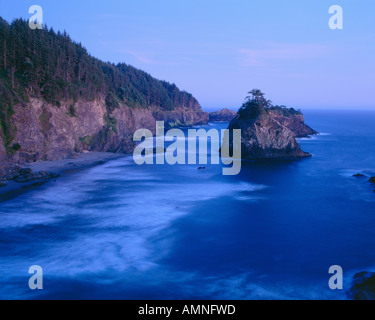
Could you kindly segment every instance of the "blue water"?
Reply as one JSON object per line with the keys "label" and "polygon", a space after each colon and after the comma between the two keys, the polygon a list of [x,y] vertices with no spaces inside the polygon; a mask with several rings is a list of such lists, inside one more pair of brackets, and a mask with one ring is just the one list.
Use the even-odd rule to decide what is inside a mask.
{"label": "blue water", "polygon": [[[311,139],[300,139],[301,147],[313,155],[312,159],[284,162],[244,162],[239,176],[222,176],[222,165],[207,165],[207,171],[198,171],[197,166],[137,166],[129,156],[66,176],[0,204],[0,298],[5,299],[84,299],[346,299],[354,272],[375,269],[375,192],[366,179],[352,178],[353,174],[360,172],[368,176],[375,175],[375,112],[311,111],[305,113],[306,122],[322,134]],[[331,291],[328,286],[328,268],[333,265],[341,265],[345,274],[344,291]],[[28,288],[28,268],[33,265],[41,265],[44,273],[44,290],[32,291]],[[225,128],[227,124],[211,124],[208,128]]]}

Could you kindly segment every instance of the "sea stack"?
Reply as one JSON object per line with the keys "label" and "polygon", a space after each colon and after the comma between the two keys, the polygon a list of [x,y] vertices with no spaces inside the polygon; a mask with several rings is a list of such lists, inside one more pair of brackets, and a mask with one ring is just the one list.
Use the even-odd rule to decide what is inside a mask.
{"label": "sea stack", "polygon": [[218,111],[210,113],[209,116],[209,121],[214,122],[227,122],[231,121],[235,118],[237,113],[235,111],[227,109],[223,109]]}
{"label": "sea stack", "polygon": [[[286,126],[273,118],[272,113],[271,102],[265,99],[263,94],[260,90],[256,89],[251,91],[237,115],[231,122],[228,129],[241,129],[241,150],[243,159],[254,160],[265,160],[269,159],[280,160],[294,159],[312,157],[309,153],[302,151],[296,139],[296,134]],[[230,151],[234,146],[230,144]],[[231,137],[229,141],[233,141]]]}

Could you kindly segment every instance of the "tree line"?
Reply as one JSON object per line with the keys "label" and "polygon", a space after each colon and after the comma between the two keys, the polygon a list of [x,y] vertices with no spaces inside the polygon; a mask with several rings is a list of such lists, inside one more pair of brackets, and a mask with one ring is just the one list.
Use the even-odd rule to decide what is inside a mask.
{"label": "tree line", "polygon": [[30,97],[37,97],[59,107],[62,101],[73,106],[80,99],[93,100],[99,96],[104,98],[109,113],[122,104],[134,108],[157,107],[163,110],[172,110],[176,107],[189,107],[199,105],[194,97],[185,91],[181,91],[173,84],[155,79],[149,74],[124,63],[114,64],[102,61],[90,55],[81,43],[74,42],[66,32],[57,32],[45,25],[43,29],[30,30],[27,20],[17,19],[10,24],[0,17],[0,125],[3,133],[2,137],[4,141],[12,130],[9,121],[12,114],[12,107],[17,103],[27,104]]}

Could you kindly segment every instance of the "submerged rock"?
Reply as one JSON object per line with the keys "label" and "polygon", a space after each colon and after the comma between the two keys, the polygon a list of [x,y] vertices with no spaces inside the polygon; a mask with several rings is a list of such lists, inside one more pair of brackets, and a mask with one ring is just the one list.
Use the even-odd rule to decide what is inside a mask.
{"label": "submerged rock", "polygon": [[349,294],[350,298],[357,300],[375,300],[375,273],[367,272],[360,272],[355,275],[353,279],[353,283],[351,289],[349,290]]}
{"label": "submerged rock", "polygon": [[0,188],[5,187],[6,187],[6,184],[2,182],[0,182]]}
{"label": "submerged rock", "polygon": [[358,173],[359,174],[354,174],[353,177],[360,178],[366,177],[365,176],[365,175]]}

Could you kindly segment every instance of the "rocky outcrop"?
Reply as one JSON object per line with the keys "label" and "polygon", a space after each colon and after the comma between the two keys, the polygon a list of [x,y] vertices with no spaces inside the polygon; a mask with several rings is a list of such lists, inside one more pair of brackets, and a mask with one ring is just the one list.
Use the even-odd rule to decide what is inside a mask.
{"label": "rocky outcrop", "polygon": [[[302,112],[296,110],[292,108],[281,107],[277,106],[274,106],[267,109],[270,116],[274,119],[293,132],[296,138],[300,138],[318,134],[318,132],[314,130],[306,124]],[[236,117],[237,113],[236,111],[226,109],[222,109],[222,110],[210,113],[209,116],[209,121],[216,122],[221,122],[232,121]]]}
{"label": "rocky outcrop", "polygon": [[227,122],[231,121],[236,117],[237,113],[235,111],[227,109],[222,109],[222,110],[210,113],[209,116],[209,121],[214,122]]}
{"label": "rocky outcrop", "polygon": [[155,120],[165,121],[166,128],[204,124],[208,123],[209,115],[202,110],[198,102],[190,93],[180,90],[175,84],[155,79],[149,74],[124,63],[114,64],[101,61],[91,56],[81,44],[73,42],[67,33],[56,32],[45,27],[37,32],[31,32],[27,21],[22,19],[14,19],[10,25],[0,17],[0,51],[2,55],[0,62],[0,175],[7,176],[16,171],[14,165],[41,160],[53,160],[68,157],[86,150],[128,153],[133,150],[132,136],[137,129],[144,128],[155,132]]}
{"label": "rocky outcrop", "polygon": [[354,174],[353,177],[358,178],[363,178],[366,176],[364,174],[358,173],[356,174]]}
{"label": "rocky outcrop", "polygon": [[5,172],[4,173],[4,169],[8,164],[8,159],[5,147],[3,141],[0,135],[0,176],[2,176]]}
{"label": "rocky outcrop", "polygon": [[[243,159],[257,160],[272,159],[290,159],[310,157],[309,153],[302,151],[296,139],[296,135],[284,125],[273,118],[268,109],[261,105],[252,104],[245,108],[241,108],[236,118],[229,124],[229,129],[241,129],[241,150]],[[233,148],[231,137],[230,139],[230,149]]]}
{"label": "rocky outcrop", "polygon": [[6,183],[1,181],[14,181],[21,184],[31,183],[32,181],[33,185],[37,184],[38,185],[43,184],[48,181],[56,178],[60,176],[54,173],[43,171],[38,172],[34,172],[29,168],[13,167],[7,174],[1,177],[0,183],[0,187],[6,187]]}
{"label": "rocky outcrop", "polygon": [[19,170],[13,180],[16,182],[21,183],[31,182],[36,181],[44,181],[55,178],[59,177],[59,175],[58,174],[42,171],[34,173],[31,169],[27,168]]}
{"label": "rocky outcrop", "polygon": [[55,160],[72,156],[85,150],[92,151],[104,151],[120,153],[131,153],[135,146],[132,140],[132,136],[137,129],[144,128],[148,129],[155,133],[155,121],[165,121],[166,127],[198,125],[208,123],[208,114],[201,110],[199,104],[192,109],[177,106],[174,110],[166,111],[156,107],[142,108],[130,108],[125,105],[121,105],[109,114],[103,98],[98,98],[93,101],[78,101],[74,106],[74,116],[69,114],[70,104],[62,102],[59,108],[47,103],[41,99],[31,98],[29,103],[24,106],[20,104],[14,106],[14,114],[10,120],[17,129],[12,144],[20,147],[7,153],[4,144],[0,142],[0,174],[4,175],[9,169],[10,164],[21,164],[43,160]]}
{"label": "rocky outcrop", "polygon": [[[375,175],[373,178],[372,176],[369,180],[370,183],[375,187]],[[375,193],[375,188],[374,190]]]}
{"label": "rocky outcrop", "polygon": [[360,272],[355,275],[353,281],[352,286],[349,291],[349,297],[356,300],[375,300],[375,273],[367,272]]}
{"label": "rocky outcrop", "polygon": [[312,129],[312,128],[305,124],[304,116],[303,116],[302,112],[296,110],[292,108],[278,107],[271,107],[268,111],[269,115],[274,119],[293,132],[296,138],[309,137],[307,136],[318,134],[318,132]]}

